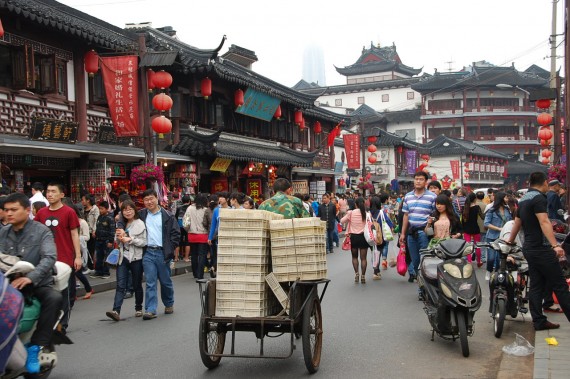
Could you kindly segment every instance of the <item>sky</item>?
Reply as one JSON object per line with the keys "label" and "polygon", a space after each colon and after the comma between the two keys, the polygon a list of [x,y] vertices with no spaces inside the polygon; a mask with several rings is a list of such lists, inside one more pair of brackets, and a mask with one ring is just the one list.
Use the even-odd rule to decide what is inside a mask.
{"label": "sky", "polygon": [[[171,0],[60,0],[60,2],[120,27],[128,23],[151,22],[153,27],[172,26],[181,41],[201,49],[212,49],[218,46],[223,36],[228,36],[222,54],[233,44],[255,51],[259,61],[253,64],[253,70],[277,82],[290,87],[302,79],[303,53],[307,46],[316,45],[323,50],[326,85],[346,84],[346,78],[336,72],[334,66],[343,67],[353,64],[361,54],[363,47],[369,48],[371,43],[382,46],[395,44],[402,63],[415,68],[423,68],[424,73],[433,74],[436,68],[439,72],[460,69],[477,61],[485,60],[497,66],[509,66],[513,63],[522,72],[534,63],[550,71],[550,50],[549,37],[552,31],[552,0],[480,0],[475,2],[463,0],[409,0],[327,1],[217,0],[211,1]],[[563,34],[564,1],[557,0],[557,34]],[[557,55],[562,56],[564,52],[563,35],[557,37]],[[564,61],[558,57],[556,65],[563,75]]]}

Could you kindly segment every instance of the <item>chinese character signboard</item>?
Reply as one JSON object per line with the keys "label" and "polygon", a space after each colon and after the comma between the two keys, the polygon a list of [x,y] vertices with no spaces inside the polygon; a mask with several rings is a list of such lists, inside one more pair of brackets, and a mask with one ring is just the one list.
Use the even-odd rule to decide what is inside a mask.
{"label": "chinese character signboard", "polygon": [[101,58],[103,79],[111,116],[117,137],[131,137],[139,135],[138,111],[138,95],[137,56],[117,56],[115,57],[107,57]]}
{"label": "chinese character signboard", "polygon": [[228,169],[230,165],[232,160],[230,159],[220,158],[216,158],[212,164],[211,168],[210,166],[210,171],[226,172]]}
{"label": "chinese character signboard", "polygon": [[267,121],[271,121],[277,108],[280,104],[280,100],[252,89],[248,88],[244,95],[244,104],[240,106],[236,109],[236,112],[245,115]]}
{"label": "chinese character signboard", "polygon": [[112,125],[108,124],[100,124],[98,133],[96,139],[97,143],[104,144],[120,145],[127,146],[131,142],[131,138],[117,138],[115,131]]}
{"label": "chinese character signboard", "polygon": [[450,162],[452,174],[453,179],[458,179],[460,178],[460,174],[459,169],[460,164],[459,160],[451,160]]}
{"label": "chinese character signboard", "polygon": [[309,185],[307,180],[292,180],[292,184],[293,192],[295,195],[297,193],[302,194],[309,194]]}
{"label": "chinese character signboard", "polygon": [[223,179],[212,179],[211,182],[211,192],[214,193],[224,191],[228,191],[228,182],[226,178],[221,178]]}
{"label": "chinese character signboard", "polygon": [[258,202],[259,198],[259,196],[263,194],[261,179],[250,179],[246,181],[246,193],[249,197],[253,198],[256,203]]}
{"label": "chinese character signboard", "polygon": [[345,153],[347,161],[347,165],[349,169],[356,169],[360,168],[361,164],[360,157],[360,135],[354,134],[344,134],[343,137],[345,148]]}
{"label": "chinese character signboard", "polygon": [[30,139],[32,140],[56,142],[61,142],[73,144],[76,142],[78,129],[78,123],[72,122],[62,121],[55,119],[42,119],[34,118],[32,124],[30,131]]}
{"label": "chinese character signboard", "polygon": [[109,163],[108,165],[107,163],[107,176],[110,177],[119,177],[123,178],[126,177],[126,171],[125,166],[126,165],[122,164]]}

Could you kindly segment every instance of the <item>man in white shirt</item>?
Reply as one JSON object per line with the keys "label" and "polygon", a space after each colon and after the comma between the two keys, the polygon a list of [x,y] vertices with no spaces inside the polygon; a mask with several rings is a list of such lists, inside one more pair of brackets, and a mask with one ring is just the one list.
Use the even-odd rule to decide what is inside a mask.
{"label": "man in white shirt", "polygon": [[[35,202],[42,202],[47,206],[49,206],[49,203],[43,194],[44,188],[43,184],[39,182],[34,182],[31,189],[32,193],[32,197],[30,199],[30,204],[32,207]],[[34,215],[30,212],[29,217],[32,221],[34,219]]]}

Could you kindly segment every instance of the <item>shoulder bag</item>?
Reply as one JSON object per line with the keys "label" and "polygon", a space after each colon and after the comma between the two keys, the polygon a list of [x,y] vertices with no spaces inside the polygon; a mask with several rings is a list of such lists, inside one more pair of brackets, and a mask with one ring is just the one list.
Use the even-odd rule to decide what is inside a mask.
{"label": "shoulder bag", "polygon": [[341,249],[345,251],[351,251],[350,229],[350,220],[352,216],[352,214],[350,214],[348,220],[345,236],[344,240],[343,241]]}
{"label": "shoulder bag", "polygon": [[376,232],[374,229],[371,216],[369,212],[366,212],[366,224],[364,230],[364,235],[365,239],[369,246],[371,246],[371,247],[376,245]]}
{"label": "shoulder bag", "polygon": [[385,241],[393,241],[394,237],[389,225],[386,221],[385,216],[383,211],[381,211],[380,215],[382,223],[382,231],[383,237]]}

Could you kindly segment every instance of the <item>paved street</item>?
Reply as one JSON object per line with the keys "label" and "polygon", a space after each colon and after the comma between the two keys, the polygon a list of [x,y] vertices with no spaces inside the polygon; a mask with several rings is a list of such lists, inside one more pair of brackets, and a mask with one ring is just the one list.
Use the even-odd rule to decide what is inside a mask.
{"label": "paved street", "polygon": [[[383,272],[382,281],[372,281],[370,268],[367,285],[354,284],[349,254],[337,248],[335,253],[329,256],[329,276],[332,280],[323,303],[324,345],[320,370],[315,376],[326,378],[358,377],[363,378],[508,378],[515,372],[519,379],[532,378],[532,356],[523,358],[503,356],[501,347],[514,341],[514,332],[521,334],[534,344],[531,322],[507,321],[503,338],[494,338],[486,304],[488,292],[484,284],[485,303],[476,315],[475,335],[469,340],[471,354],[469,358],[462,358],[459,342],[442,341],[438,336],[432,343],[428,321],[417,298],[416,287],[391,269]],[[76,345],[60,347],[60,362],[54,373],[56,378],[192,378],[197,377],[220,378],[287,378],[309,376],[304,365],[300,340],[292,358],[281,360],[224,358],[217,369],[208,372],[202,364],[198,352],[198,328],[200,309],[197,285],[188,274],[175,277],[175,314],[169,315],[159,314],[158,319],[147,321],[134,318],[134,299],[127,299],[121,315],[126,319],[118,323],[106,319],[104,312],[111,309],[114,291],[96,294],[90,301],[77,301],[71,321],[69,335]],[[236,347],[243,352],[254,352],[258,347],[254,334],[238,334]],[[289,335],[267,341],[266,351],[284,351],[289,345]],[[484,278],[484,271],[477,270],[478,277]],[[229,335],[225,350],[229,351]]]}

